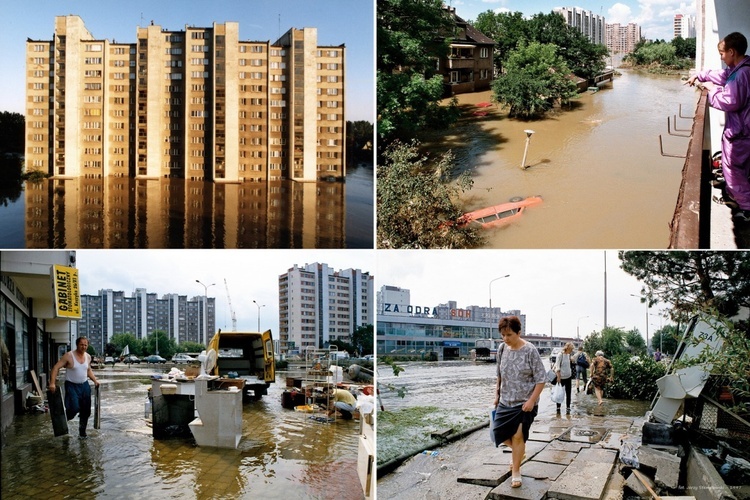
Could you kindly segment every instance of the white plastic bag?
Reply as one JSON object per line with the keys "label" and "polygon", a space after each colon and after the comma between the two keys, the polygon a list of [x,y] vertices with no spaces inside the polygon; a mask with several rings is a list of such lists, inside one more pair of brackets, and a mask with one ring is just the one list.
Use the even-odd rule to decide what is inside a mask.
{"label": "white plastic bag", "polygon": [[554,403],[558,404],[562,404],[565,399],[565,393],[562,384],[557,384],[559,385],[555,385],[551,392],[551,399]]}

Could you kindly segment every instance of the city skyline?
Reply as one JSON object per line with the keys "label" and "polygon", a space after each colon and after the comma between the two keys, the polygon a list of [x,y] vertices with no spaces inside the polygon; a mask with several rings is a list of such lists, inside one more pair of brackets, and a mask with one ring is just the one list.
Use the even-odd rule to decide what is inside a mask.
{"label": "city skyline", "polygon": [[79,270],[81,294],[96,294],[101,289],[122,290],[127,297],[137,288],[143,288],[161,298],[162,294],[175,293],[191,298],[204,295],[204,288],[197,280],[208,286],[207,296],[216,298],[216,327],[229,332],[232,328],[226,288],[228,287],[232,306],[237,319],[238,331],[257,331],[259,309],[261,330],[271,329],[274,338],[278,340],[279,326],[279,301],[278,278],[296,264],[300,266],[317,262],[324,263],[337,270],[353,268],[375,275],[375,255],[373,250],[338,251],[324,250],[311,250],[302,252],[295,250],[110,250],[77,250],[76,266]]}
{"label": "city skyline", "polygon": [[621,24],[636,23],[642,28],[642,35],[648,39],[664,39],[671,42],[673,35],[673,20],[675,14],[696,15],[694,2],[688,2],[677,0],[625,0],[605,2],[594,0],[579,0],[575,2],[562,2],[558,0],[447,0],[447,4],[455,8],[458,15],[466,20],[475,20],[479,14],[491,10],[495,12],[522,12],[526,18],[539,13],[550,13],[555,7],[579,7],[595,14],[604,16],[607,24],[617,23]]}
{"label": "city skyline", "polygon": [[374,8],[371,2],[348,2],[341,0],[327,0],[313,4],[299,0],[289,0],[285,2],[255,1],[252,9],[246,9],[241,1],[235,0],[214,4],[191,1],[179,2],[150,2],[138,1],[125,4],[108,4],[106,10],[102,9],[101,3],[88,0],[80,2],[63,12],[59,2],[43,0],[32,5],[20,7],[13,12],[14,20],[0,34],[0,43],[6,76],[0,84],[0,110],[25,114],[25,47],[27,39],[38,40],[50,39],[54,30],[55,16],[70,14],[79,15],[93,36],[123,43],[135,43],[138,26],[146,27],[152,22],[168,30],[184,30],[186,26],[204,27],[229,21],[238,22],[240,40],[275,41],[291,28],[315,27],[318,31],[318,44],[323,45],[346,45],[347,53],[345,82],[347,95],[346,121],[374,121]]}
{"label": "city skyline", "polygon": [[[428,252],[391,251],[378,254],[378,265],[376,275],[376,291],[384,285],[391,285],[410,290],[411,304],[432,307],[456,300],[458,309],[473,306],[488,306],[490,297],[493,307],[500,307],[503,311],[517,310],[526,315],[526,334],[549,335],[552,322],[554,336],[576,337],[579,327],[581,340],[593,331],[602,331],[604,320],[604,256],[606,252],[607,278],[607,325],[630,330],[636,327],[645,340],[646,332],[646,305],[640,302],[641,283],[620,269],[616,251],[586,250],[520,250],[486,251],[435,250]],[[669,321],[658,316],[658,312],[667,306],[658,304],[649,309],[649,337]]]}

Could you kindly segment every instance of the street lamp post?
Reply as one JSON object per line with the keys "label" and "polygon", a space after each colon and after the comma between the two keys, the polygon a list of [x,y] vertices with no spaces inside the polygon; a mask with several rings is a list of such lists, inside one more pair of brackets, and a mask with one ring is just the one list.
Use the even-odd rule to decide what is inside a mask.
{"label": "street lamp post", "polygon": [[532,135],[536,131],[528,129],[523,131],[526,133],[526,139],[524,153],[522,162],[520,167],[523,171],[527,168],[526,163],[528,147],[529,147],[530,139]]}
{"label": "street lamp post", "polygon": [[256,300],[253,300],[253,304],[254,302],[258,308],[258,326],[257,330],[260,334],[260,309],[261,307],[265,307],[265,305],[262,305],[258,304]]}
{"label": "street lamp post", "polygon": [[580,320],[582,319],[590,317],[588,316],[581,316],[583,317],[579,317],[577,323],[577,340],[581,341],[580,340]]}
{"label": "street lamp post", "polygon": [[491,287],[492,283],[498,280],[509,277],[510,276],[509,274],[507,275],[492,279],[489,283],[489,307],[490,311],[489,312],[491,318],[492,313],[491,292]]}
{"label": "street lamp post", "polygon": [[553,337],[553,312],[554,308],[560,306],[565,305],[565,303],[560,303],[551,307],[550,318],[550,342],[552,345]]}
{"label": "street lamp post", "polygon": [[215,283],[208,285],[206,285],[199,280],[196,279],[195,281],[204,287],[204,312],[203,339],[202,344],[206,344],[206,339],[205,339],[208,326],[207,317],[207,289],[212,286],[215,286]]}
{"label": "street lamp post", "polygon": [[[646,342],[647,356],[649,353],[650,346],[649,343],[649,312],[650,306],[648,300],[644,303],[646,304],[645,319],[646,327],[645,325],[646,338]],[[630,294],[631,296],[640,298],[640,296],[634,294]]]}

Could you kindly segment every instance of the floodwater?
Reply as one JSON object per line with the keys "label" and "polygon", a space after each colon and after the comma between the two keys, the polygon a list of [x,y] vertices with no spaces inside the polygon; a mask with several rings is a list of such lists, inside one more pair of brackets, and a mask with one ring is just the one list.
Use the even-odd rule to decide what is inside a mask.
{"label": "floodwater", "polygon": [[132,376],[118,366],[116,377],[107,368],[96,374],[101,382],[102,406],[101,430],[92,430],[93,418],[89,423],[89,439],[82,441],[77,438],[77,418],[69,423],[72,436],[53,437],[50,414],[33,414],[18,416],[3,438],[1,498],[224,498],[355,499],[364,498],[357,474],[358,422],[338,420],[334,423],[321,423],[309,419],[308,415],[281,408],[281,397],[285,379],[280,375],[262,400],[245,405],[243,413],[243,434],[238,450],[218,449],[194,446],[191,439],[154,440],[144,418],[149,369],[131,367]]}
{"label": "floodwater", "polygon": [[[684,159],[660,156],[659,135],[664,137],[664,153],[685,155],[689,138],[667,135],[667,119],[676,115],[678,133],[692,126],[692,121],[679,116],[693,116],[698,95],[694,89],[684,86],[677,76],[653,76],[623,69],[621,75],[597,93],[584,92],[570,110],[564,109],[541,120],[527,121],[511,119],[495,104],[485,108],[476,105],[490,100],[490,91],[458,96],[463,119],[450,133],[425,144],[425,150],[453,150],[458,170],[471,172],[475,183],[473,189],[463,195],[462,206],[468,211],[506,202],[517,196],[542,195],[544,204],[527,209],[521,219],[506,227],[487,230],[487,248],[666,248],[669,242],[669,226],[676,204]],[[532,129],[525,170],[521,168],[526,139],[525,129]],[[486,111],[486,116],[474,115]]]}
{"label": "floodwater", "polygon": [[[396,363],[405,370],[394,376],[390,366],[380,365],[378,369],[378,386],[381,392],[381,401],[385,411],[396,411],[400,409],[415,407],[436,406],[449,423],[457,424],[456,431],[462,430],[460,423],[473,417],[475,421],[483,422],[488,420],[493,403],[496,380],[496,365],[492,363],[475,363],[468,361],[449,361],[445,362],[410,362]],[[577,392],[573,381],[572,395],[571,418],[589,415],[600,416],[610,415],[632,417],[643,416],[649,408],[650,402],[606,399],[604,405],[598,407],[595,396]],[[410,452],[431,441],[427,430],[420,436],[410,436],[410,440],[400,439],[391,439],[379,430],[377,442],[379,464],[402,453]],[[539,404],[539,416],[554,416],[557,407],[550,399],[550,385],[542,393]],[[406,388],[405,397],[401,398],[396,391],[390,389]],[[549,357],[542,357],[545,369],[549,369]]]}
{"label": "floodwater", "polygon": [[373,248],[373,165],[359,165],[349,169],[346,182],[313,182],[273,181],[264,183],[222,184],[182,179],[139,180],[128,178],[88,178],[47,180],[37,184],[25,183],[23,195],[11,194],[13,200],[0,208],[0,218],[4,232],[0,247],[13,248]]}

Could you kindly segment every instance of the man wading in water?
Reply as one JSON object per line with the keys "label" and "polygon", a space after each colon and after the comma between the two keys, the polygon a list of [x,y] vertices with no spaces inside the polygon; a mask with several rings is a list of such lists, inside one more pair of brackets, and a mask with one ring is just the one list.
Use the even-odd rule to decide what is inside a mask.
{"label": "man wading in water", "polygon": [[88,420],[91,414],[91,389],[88,381],[89,377],[98,388],[99,384],[91,368],[91,356],[87,353],[88,341],[86,337],[79,337],[76,341],[76,349],[68,352],[55,364],[51,371],[49,389],[52,394],[56,391],[56,381],[58,373],[61,368],[66,368],[65,383],[65,404],[67,420],[71,420],[80,413],[79,430],[79,436],[82,440],[87,438],[86,428]]}

